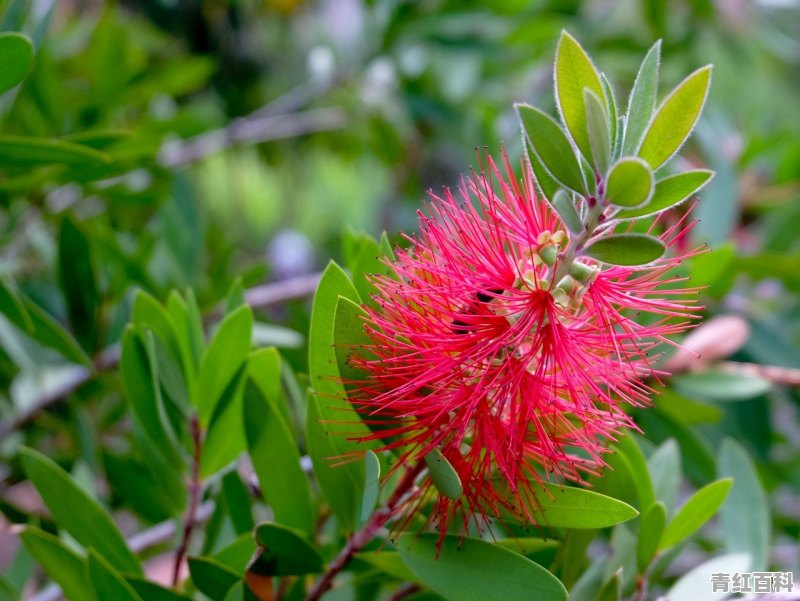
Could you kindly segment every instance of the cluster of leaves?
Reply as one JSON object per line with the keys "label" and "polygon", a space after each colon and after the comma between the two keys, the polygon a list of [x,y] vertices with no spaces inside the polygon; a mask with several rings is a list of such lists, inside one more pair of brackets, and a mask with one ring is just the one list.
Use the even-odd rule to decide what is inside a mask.
{"label": "cluster of leaves", "polygon": [[[166,136],[190,137],[227,121],[206,95],[186,96],[209,87],[215,63],[205,55],[187,53],[151,25],[109,9],[98,21],[75,19],[68,33],[47,34],[53,12],[28,11],[20,0],[9,1],[0,27],[0,44],[0,108],[4,116],[0,138],[3,272],[0,288],[3,408],[1,508],[5,521],[18,524],[22,543],[0,578],[0,599],[20,600],[32,590],[55,582],[69,599],[302,599],[349,538],[387,498],[395,482],[384,479],[393,457],[372,455],[337,466],[329,460],[357,449],[347,438],[364,425],[353,422],[336,380],[348,366],[338,349],[358,340],[356,304],[368,300],[371,288],[364,275],[385,269],[374,258],[391,254],[389,243],[359,234],[344,234],[343,267],[327,267],[310,316],[302,304],[272,315],[246,304],[236,273],[252,284],[265,270],[230,261],[239,230],[221,231],[203,220],[190,182],[200,180],[223,206],[232,190],[220,187],[219,164],[210,162],[187,174],[173,172],[159,153]],[[416,536],[419,524],[395,541],[374,540],[354,558],[330,595],[374,599],[402,586],[419,601],[530,598],[615,599],[628,594],[643,580],[678,601],[706,594],[710,571],[754,571],[782,565],[769,554],[782,535],[797,535],[796,515],[771,506],[764,490],[798,486],[793,434],[770,427],[770,414],[795,406],[797,395],[758,378],[707,370],[674,377],[655,407],[635,414],[646,436],[620,440],[610,471],[589,489],[551,489],[544,496],[548,531],[531,533],[510,520],[493,532],[495,540],[447,538],[437,560],[434,536]],[[371,181],[382,196],[406,195],[416,203],[423,189],[461,167],[475,141],[510,136],[496,117],[512,95],[527,98],[531,74],[550,67],[537,63],[563,25],[583,24],[579,5],[516,14],[509,3],[488,3],[486,12],[462,13],[462,3],[445,2],[435,9],[406,5],[375,21],[376,51],[359,58],[356,73],[381,56],[405,64],[404,50],[423,48],[430,66],[421,72],[399,70],[397,96],[363,112],[352,78],[335,96],[369,117],[343,134],[300,147],[296,140],[268,154],[283,167],[301,154],[300,174],[323,182],[306,194],[330,202],[328,177],[357,163],[359,184],[380,165],[403,165],[390,191]],[[657,46],[646,56],[623,122],[611,89],[568,37],[558,47],[562,66],[582,79],[555,76],[562,126],[531,109],[521,109],[541,185],[566,221],[578,196],[597,196],[600,181],[620,220],[648,215],[673,207],[708,181],[706,170],[666,173],[661,148],[679,148],[701,105],[709,71],[697,72],[656,108]],[[792,367],[798,364],[796,295],[757,297],[750,282],[771,278],[797,292],[796,205],[784,203],[798,154],[784,130],[749,134],[739,163],[716,149],[718,120],[708,122],[691,160],[707,159],[719,175],[707,189],[711,216],[697,228],[701,235],[721,243],[737,225],[736,171],[775,165],[775,180],[744,207],[765,249],[749,256],[728,242],[687,265],[691,285],[710,285],[705,297],[712,313],[723,311],[731,291],[750,300],[751,337],[736,359]],[[780,106],[768,112],[757,93],[779,94],[783,72],[756,50],[748,71],[755,84],[744,91],[738,76],[717,102],[750,105],[756,120],[781,119]],[[665,38],[675,62],[700,53],[716,63],[715,89],[727,54],[701,36],[683,35],[658,2],[643,2],[647,24]],[[251,168],[261,176],[241,178],[257,200],[275,187],[268,164],[254,155],[228,153],[222,167]],[[602,23],[581,37],[606,55],[631,55],[638,35],[613,37]],[[190,510],[199,518],[188,543],[188,570],[169,586]],[[27,412],[72,381],[88,382],[53,411]],[[304,337],[266,322],[278,318],[304,332],[310,322],[308,363],[297,347]],[[684,115],[687,132],[655,126],[665,109]],[[48,511],[20,501],[11,488],[35,486]],[[458,494],[445,466],[430,462],[438,487]],[[694,570],[679,558],[718,555]],[[692,21],[712,18],[691,2]],[[222,96],[243,100],[235,83]],[[254,107],[250,96],[232,115]],[[718,527],[702,527],[719,510]],[[537,150],[537,140],[561,151]]]}

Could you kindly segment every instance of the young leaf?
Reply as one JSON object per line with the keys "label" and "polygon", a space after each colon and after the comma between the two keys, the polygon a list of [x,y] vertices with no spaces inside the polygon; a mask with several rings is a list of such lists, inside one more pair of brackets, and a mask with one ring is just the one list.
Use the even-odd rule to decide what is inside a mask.
{"label": "young leaf", "polygon": [[69,601],[95,601],[85,577],[83,559],[70,549],[58,538],[51,534],[31,526],[25,526],[20,535],[21,542],[27,551],[61,589],[63,593]]}
{"label": "young leaf", "polygon": [[199,591],[212,599],[224,599],[227,592],[242,578],[228,567],[209,557],[188,557],[188,564],[189,570],[192,581]]}
{"label": "young leaf", "polygon": [[610,132],[609,117],[604,103],[597,95],[585,87],[583,94],[586,113],[586,124],[591,150],[590,158],[595,169],[602,173],[606,172],[610,162],[611,146],[613,139]]}
{"label": "young leaf", "polygon": [[637,208],[620,210],[613,218],[623,220],[637,218],[656,214],[678,205],[696,193],[712,179],[714,172],[709,170],[692,170],[663,178],[656,182],[652,197],[646,205]]}
{"label": "young leaf", "polygon": [[81,544],[86,547],[93,547],[118,570],[129,573],[141,574],[141,566],[137,557],[131,552],[124,538],[110,516],[97,500],[91,497],[59,466],[39,452],[29,448],[23,448],[21,452],[23,466],[27,475],[38,491],[51,513],[57,525],[67,531]]}
{"label": "young leaf", "polygon": [[274,576],[301,575],[323,572],[323,559],[314,546],[305,538],[292,529],[272,523],[262,523],[255,528],[255,539],[258,545],[265,550],[261,558],[269,560],[270,575]]}
{"label": "young leaf", "polygon": [[561,218],[563,222],[572,233],[582,233],[584,230],[584,225],[575,207],[571,194],[559,188],[552,197],[551,204]]}
{"label": "young leaf", "polygon": [[651,121],[638,152],[638,156],[647,161],[654,170],[661,166],[679,150],[692,131],[700,115],[709,90],[712,66],[708,65],[694,72],[679,84],[664,101]]}
{"label": "young leaf", "polygon": [[463,493],[463,487],[458,474],[451,464],[438,449],[434,449],[424,457],[425,462],[428,467],[429,475],[435,486],[439,492],[449,499],[458,500]]}
{"label": "young leaf", "polygon": [[659,39],[650,49],[641,64],[629,98],[628,105],[626,127],[622,149],[622,155],[635,155],[639,145],[650,121],[656,104],[659,65],[660,59],[661,42]]}
{"label": "young leaf", "polygon": [[30,39],[26,36],[16,32],[5,32],[0,34],[0,95],[4,93],[17,85],[23,80],[29,69],[33,59],[33,46]]}
{"label": "young leaf", "polygon": [[639,574],[643,574],[647,569],[651,562],[656,552],[666,524],[666,511],[663,503],[657,502],[650,506],[643,514],[641,520],[636,552],[637,556],[637,566]]}
{"label": "young leaf", "polygon": [[562,119],[584,157],[592,157],[590,141],[587,129],[586,112],[583,92],[585,88],[596,95],[596,97],[605,101],[603,89],[599,74],[585,51],[575,39],[563,30],[557,46],[554,71],[556,92],[556,100]]}
{"label": "young leaf", "polygon": [[658,239],[645,234],[628,233],[626,234],[617,234],[601,238],[584,250],[585,254],[603,262],[615,265],[631,266],[642,265],[653,262],[662,256],[666,249],[665,245]]}
{"label": "young leaf", "polygon": [[116,601],[142,601],[141,597],[134,590],[108,562],[93,549],[89,549],[86,567],[86,575],[93,588],[96,595],[97,601],[106,601],[112,599]]}
{"label": "young leaf", "polygon": [[521,125],[535,154],[553,178],[569,189],[581,193],[585,192],[586,188],[582,171],[571,145],[565,133],[554,119],[537,108],[524,104],[515,104],[520,119]]}
{"label": "young leaf", "polygon": [[664,549],[674,545],[686,539],[707,522],[721,506],[727,496],[733,482],[732,478],[725,478],[714,482],[698,490],[681,508],[666,528],[658,546],[659,549]]}
{"label": "young leaf", "polygon": [[747,452],[737,441],[726,437],[721,444],[718,462],[718,472],[720,477],[730,477],[735,480],[726,501],[720,509],[721,528],[727,552],[748,552],[752,557],[752,571],[762,571],[768,568],[769,556],[771,519],[768,499],[760,480],[755,465]]}
{"label": "young leaf", "polygon": [[366,451],[364,459],[365,461],[365,480],[364,493],[362,499],[360,516],[361,522],[366,522],[374,511],[379,497],[381,468],[380,461],[376,454],[371,451]]}
{"label": "young leaf", "polygon": [[642,159],[628,157],[619,160],[610,170],[606,183],[605,200],[610,204],[623,207],[638,207],[647,204],[653,194],[654,186],[654,178],[652,170]]}
{"label": "young leaf", "polygon": [[601,80],[606,97],[610,128],[609,137],[611,145],[611,159],[618,157],[620,150],[617,145],[617,130],[619,123],[619,114],[618,107],[612,86],[604,74],[601,73]]}
{"label": "young leaf", "polygon": [[432,533],[416,534],[402,535],[397,543],[400,554],[413,573],[432,590],[449,601],[543,601],[565,601],[568,593],[561,582],[546,569],[521,555],[479,539],[455,536],[445,536],[439,549],[437,545],[438,536]]}

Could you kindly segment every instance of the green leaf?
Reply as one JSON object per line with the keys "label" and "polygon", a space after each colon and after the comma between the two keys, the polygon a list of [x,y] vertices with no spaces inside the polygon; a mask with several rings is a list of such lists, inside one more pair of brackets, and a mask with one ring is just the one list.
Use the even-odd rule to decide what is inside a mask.
{"label": "green leaf", "polygon": [[626,435],[619,440],[617,444],[620,450],[625,456],[631,469],[631,472],[639,501],[639,507],[643,510],[651,506],[655,500],[653,486],[645,457],[634,440],[630,435]]}
{"label": "green leaf", "polygon": [[249,532],[253,529],[255,524],[253,519],[250,494],[247,488],[239,476],[238,472],[234,469],[224,475],[222,481],[222,488],[229,514],[236,534],[241,534]]}
{"label": "green leaf", "polygon": [[747,552],[752,556],[751,571],[763,571],[767,569],[769,561],[771,522],[769,502],[752,460],[746,450],[737,442],[726,437],[721,444],[718,460],[718,476],[723,477],[731,477],[734,481],[727,499],[720,509],[721,528],[726,550],[732,553]]}
{"label": "green leaf", "polygon": [[681,471],[681,461],[680,448],[675,439],[670,438],[658,447],[650,456],[648,460],[648,470],[651,475],[655,498],[664,504],[667,513],[671,513],[676,501],[682,476]]}
{"label": "green leaf", "polygon": [[191,601],[191,597],[165,588],[144,578],[125,575],[125,579],[142,599],[148,601]]}
{"label": "green leaf", "polygon": [[6,134],[0,134],[0,160],[4,166],[26,167],[53,164],[65,164],[73,167],[90,168],[102,167],[111,163],[112,158],[105,153],[86,146],[55,139],[44,139]]}
{"label": "green leaf", "polygon": [[314,298],[309,339],[309,367],[311,383],[314,392],[309,396],[306,429],[306,441],[317,481],[332,510],[345,530],[351,531],[355,529],[364,488],[364,469],[357,461],[341,462],[341,458],[348,454],[362,453],[369,447],[352,440],[359,436],[368,436],[372,433],[363,422],[348,401],[340,378],[334,341],[336,314],[340,296],[357,303],[360,299],[353,285],[339,266],[331,262],[324,272]]}
{"label": "green leaf", "polygon": [[225,317],[216,332],[201,361],[197,387],[200,421],[204,426],[208,424],[211,417],[224,392],[247,359],[250,352],[253,319],[252,310],[247,306],[242,306]]}
{"label": "green leaf", "polygon": [[97,288],[90,245],[88,238],[71,216],[67,215],[62,219],[58,243],[58,272],[60,284],[66,303],[70,323],[77,337],[82,343],[83,347],[92,350],[97,346],[98,338],[97,326],[100,301]]}
{"label": "green leaf", "polygon": [[[245,365],[241,365],[222,393],[210,419],[200,463],[200,478],[207,478],[234,461],[246,448],[245,438],[240,434],[244,431],[243,420],[243,392],[247,381]],[[238,434],[231,437],[232,431]]]}
{"label": "green leaf", "polygon": [[556,92],[556,101],[563,120],[581,152],[586,157],[592,157],[591,146],[587,126],[583,90],[587,89],[605,102],[605,96],[599,74],[588,55],[575,39],[565,31],[562,31],[557,47],[554,71]]}
{"label": "green leaf", "polygon": [[682,576],[670,589],[664,597],[670,601],[696,601],[700,599],[704,601],[721,601],[730,597],[730,592],[712,592],[712,575],[716,573],[734,574],[738,573],[742,574],[751,570],[751,559],[748,554],[727,554],[716,557],[701,564]]}
{"label": "green leaf", "polygon": [[733,482],[732,478],[725,478],[714,482],[698,490],[681,508],[666,528],[659,544],[659,549],[664,549],[674,545],[686,539],[713,517],[726,498]]}
{"label": "green leaf", "polygon": [[395,551],[382,551],[378,552],[368,551],[355,554],[356,558],[374,567],[388,575],[398,580],[422,584],[422,581],[412,572],[399,553]]}
{"label": "green leaf", "polygon": [[606,189],[604,199],[610,204],[623,207],[637,207],[648,204],[652,196],[655,187],[653,172],[643,160],[631,157],[625,157],[614,164],[609,173],[606,183]]}
{"label": "green leaf", "polygon": [[301,575],[322,572],[324,567],[322,557],[313,545],[295,530],[273,523],[262,523],[255,528],[255,539],[258,545],[265,548],[261,558],[269,561],[269,575],[276,576]]}
{"label": "green leaf", "polygon": [[315,513],[308,478],[301,468],[299,454],[294,434],[280,409],[280,358],[275,350],[266,349],[252,353],[248,369],[249,379],[244,391],[244,429],[248,451],[264,497],[272,510],[276,521],[304,532],[309,536],[313,534],[315,525]]}
{"label": "green leaf", "polygon": [[638,156],[647,161],[654,170],[661,166],[677,152],[691,133],[700,115],[708,93],[712,67],[708,65],[692,73],[677,86],[664,101],[651,121],[638,152]]}
{"label": "green leaf", "polygon": [[593,92],[586,87],[583,92],[586,115],[586,124],[590,145],[591,152],[590,156],[593,166],[601,173],[605,173],[610,163],[611,148],[613,141],[610,131],[609,116],[604,102]]}
{"label": "green leaf", "polygon": [[599,239],[588,247],[584,253],[600,261],[614,265],[633,266],[642,265],[653,262],[662,256],[666,249],[665,245],[658,239],[645,234],[632,233],[616,234]]}
{"label": "green leaf", "polygon": [[771,383],[767,380],[752,376],[735,374],[712,370],[686,374],[674,377],[673,382],[676,390],[688,397],[697,397],[713,401],[741,401],[751,399],[768,393],[772,387]]}
{"label": "green leaf", "polygon": [[4,315],[23,332],[30,335],[34,329],[34,325],[23,300],[15,284],[12,279],[4,275],[0,275],[0,312]]}
{"label": "green leaf", "polygon": [[619,120],[618,108],[612,86],[604,74],[601,73],[601,80],[606,97],[610,130],[609,134],[609,138],[611,146],[611,155],[612,159],[619,155],[620,150],[617,144]]}
{"label": "green leaf", "polygon": [[605,583],[599,591],[594,601],[617,601],[620,599],[622,583],[621,584],[620,574],[622,570],[617,570]]}
{"label": "green leaf", "polygon": [[[526,153],[530,162],[535,178],[535,184],[539,192],[548,200],[552,200],[554,196],[559,188],[559,184],[549,173],[535,152]],[[526,135],[523,129],[523,144],[526,148],[530,147],[532,151],[532,146],[528,140]]]}
{"label": "green leaf", "polygon": [[441,494],[453,500],[458,500],[463,493],[463,487],[458,474],[452,465],[438,449],[434,449],[425,455],[424,459],[427,466],[429,475],[434,485]]}
{"label": "green leaf", "polygon": [[85,578],[83,559],[70,549],[58,538],[46,532],[31,526],[25,526],[20,535],[22,543],[27,551],[61,589],[65,596],[71,601],[94,601],[94,596]]}
{"label": "green leaf", "polygon": [[376,454],[371,451],[366,451],[364,459],[365,463],[365,480],[364,493],[362,499],[360,518],[362,522],[366,522],[374,511],[379,497],[381,468],[380,461]]}
{"label": "green leaf", "polygon": [[401,536],[398,545],[400,554],[413,573],[433,591],[450,601],[544,601],[564,601],[568,598],[566,588],[548,570],[520,555],[487,542],[473,538],[453,536],[445,536],[441,542],[441,548],[437,548],[438,535],[430,533],[418,534],[408,534]]}
{"label": "green leaf", "polygon": [[656,182],[651,199],[646,205],[638,208],[622,210],[615,214],[613,218],[623,220],[637,218],[656,214],[676,206],[692,196],[705,186],[714,176],[714,172],[709,170],[691,170],[664,178]]}
{"label": "green leaf", "polygon": [[661,40],[658,40],[650,49],[641,64],[629,98],[626,125],[622,150],[622,155],[635,155],[655,109],[656,101],[661,45]]}
{"label": "green leaf", "polygon": [[723,411],[718,406],[695,401],[687,398],[679,394],[672,389],[665,389],[655,400],[656,407],[662,412],[687,425],[702,423],[715,423],[720,421],[723,415]]}
{"label": "green leaf", "polygon": [[571,194],[559,188],[552,198],[551,204],[561,218],[563,222],[572,233],[582,233],[584,230],[584,225],[575,207]]}
{"label": "green leaf", "polygon": [[128,547],[126,541],[108,513],[97,500],[88,495],[64,470],[47,457],[35,450],[26,447],[21,450],[22,463],[26,473],[38,491],[57,525],[67,531],[84,547],[92,547],[121,572],[141,574],[141,566],[138,559]]}
{"label": "green leaf", "polygon": [[192,581],[199,591],[214,600],[224,599],[229,590],[242,578],[228,567],[209,557],[188,557],[188,564],[189,570]]}
{"label": "green leaf", "polygon": [[93,549],[89,549],[86,567],[87,580],[92,584],[98,601],[106,601],[112,599],[116,601],[142,601],[141,597],[134,590],[110,564]]}
{"label": "green leaf", "polygon": [[20,83],[27,73],[33,60],[33,45],[28,37],[16,32],[5,32],[0,34],[0,94],[3,94]]}
{"label": "green leaf", "polygon": [[656,552],[666,524],[666,510],[664,504],[660,502],[656,502],[647,509],[643,514],[641,520],[636,552],[637,556],[637,566],[640,575],[646,571]]}
{"label": "green leaf", "polygon": [[635,518],[639,514],[633,507],[621,501],[590,490],[553,484],[531,484],[533,491],[521,501],[517,495],[505,494],[513,502],[515,509],[529,515],[539,524],[546,527],[557,528],[592,529],[606,527]]}
{"label": "green leaf", "polygon": [[564,186],[579,193],[584,193],[586,189],[582,170],[571,145],[565,133],[554,119],[537,108],[524,104],[515,104],[523,130],[534,153],[550,175]]}

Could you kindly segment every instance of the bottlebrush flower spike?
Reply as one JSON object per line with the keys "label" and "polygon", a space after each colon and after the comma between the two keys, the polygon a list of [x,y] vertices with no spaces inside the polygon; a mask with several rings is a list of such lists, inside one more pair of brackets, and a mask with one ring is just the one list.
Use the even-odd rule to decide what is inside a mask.
{"label": "bottlebrush flower spike", "polygon": [[[601,267],[597,261],[582,256],[571,263],[572,276],[560,276],[570,235],[548,203],[537,195],[530,167],[518,183],[504,153],[501,169],[488,155],[486,172],[465,180],[456,196],[448,190],[433,198],[419,218],[421,232],[393,262],[394,277],[375,276],[377,308],[365,311],[365,331],[372,342],[351,356],[352,364],[366,374],[351,385],[350,400],[375,433],[361,440],[383,440],[383,448],[399,451],[400,463],[417,463],[438,449],[460,477],[464,493],[451,499],[424,480],[408,514],[436,493],[434,520],[443,533],[456,516],[465,529],[472,518],[482,523],[488,516],[535,505],[536,485],[544,481],[580,481],[602,468],[606,444],[626,428],[635,427],[623,407],[645,405],[654,391],[645,378],[660,376],[647,355],[655,346],[689,327],[697,310],[696,290],[676,288],[681,280],[669,273],[684,257],[661,258],[646,267]],[[683,220],[660,234],[665,246],[673,246],[687,231]],[[656,316],[644,324],[631,316],[645,312]],[[602,232],[602,237],[628,225],[619,221]]]}

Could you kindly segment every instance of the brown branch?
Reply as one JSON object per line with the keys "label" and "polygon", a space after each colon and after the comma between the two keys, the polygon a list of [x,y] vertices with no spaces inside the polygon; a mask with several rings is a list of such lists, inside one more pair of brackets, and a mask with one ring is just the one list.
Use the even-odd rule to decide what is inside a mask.
{"label": "brown branch", "polygon": [[308,596],[306,601],[317,601],[332,587],[334,579],[346,566],[352,559],[354,555],[373,539],[380,529],[390,520],[412,489],[417,475],[422,471],[424,464],[420,463],[415,466],[408,468],[384,507],[375,511],[365,525],[350,538],[339,554],[331,563],[327,571],[312,589]]}
{"label": "brown branch", "polygon": [[800,386],[800,369],[789,368],[778,366],[739,362],[727,361],[722,361],[717,366],[719,369],[728,373],[757,377],[765,379],[777,384],[781,384],[791,386]]}
{"label": "brown branch", "polygon": [[[59,386],[41,396],[27,408],[9,420],[0,424],[0,443],[12,432],[32,421],[37,415],[51,406],[63,400],[99,374],[111,370],[118,365],[120,357],[120,349],[118,344],[114,344],[101,351],[94,360],[94,368],[90,370],[82,366],[74,366],[74,373]],[[321,276],[320,272],[254,287],[245,291],[245,301],[255,309],[262,308],[295,299],[303,298],[312,295]]]}
{"label": "brown branch", "polygon": [[200,477],[200,464],[203,440],[198,416],[195,412],[191,418],[190,426],[194,450],[191,468],[191,478],[188,484],[189,496],[189,504],[184,524],[182,539],[175,556],[172,583],[173,587],[177,586],[180,572],[181,565],[187,553],[189,544],[195,523],[194,517],[199,503],[202,484]]}
{"label": "brown branch", "polygon": [[406,598],[421,590],[421,588],[418,584],[414,583],[409,583],[400,587],[389,597],[387,601],[401,601]]}

